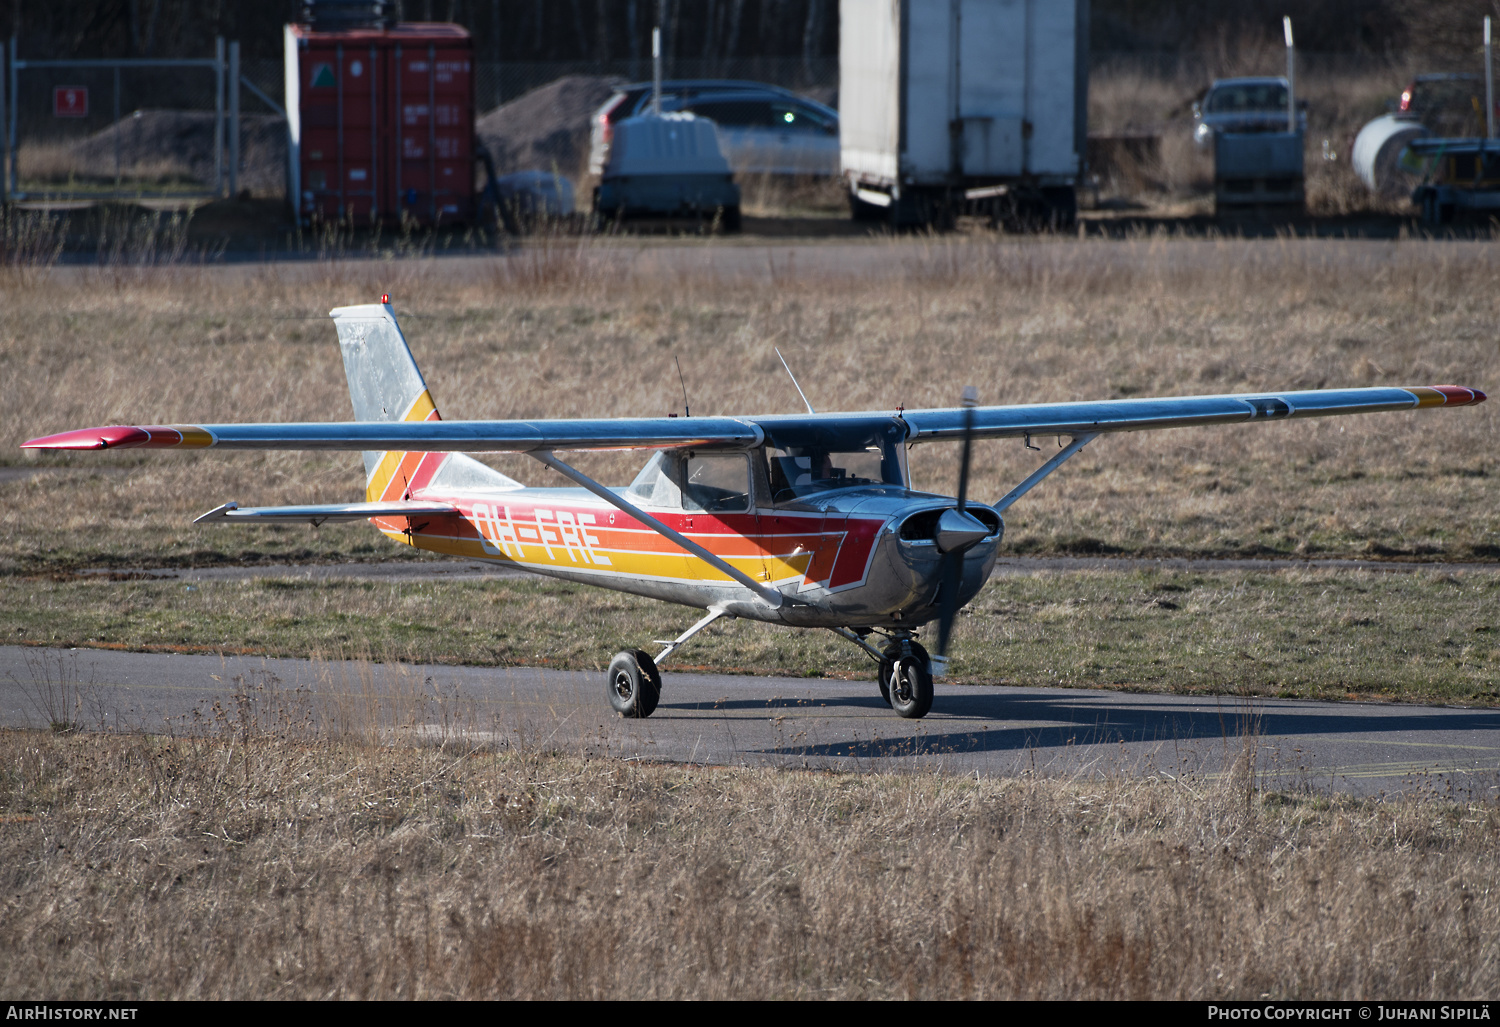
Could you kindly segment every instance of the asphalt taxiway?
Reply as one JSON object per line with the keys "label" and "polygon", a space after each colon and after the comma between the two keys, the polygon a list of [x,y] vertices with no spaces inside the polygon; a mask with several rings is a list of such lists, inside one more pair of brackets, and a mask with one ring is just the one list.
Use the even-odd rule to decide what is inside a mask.
{"label": "asphalt taxiway", "polygon": [[1185,696],[1072,689],[939,685],[931,714],[917,722],[895,717],[869,681],[667,673],[661,705],[649,720],[623,720],[607,706],[602,673],[528,668],[483,668],[0,646],[0,727],[44,727],[58,718],[89,729],[190,732],[243,723],[339,726],[386,738],[468,745],[524,745],[607,757],[731,765],[768,765],[886,772],[915,771],[987,776],[1157,774],[1200,788],[1253,764],[1261,787],[1361,794],[1431,793],[1500,798],[1500,709],[1210,696]]}

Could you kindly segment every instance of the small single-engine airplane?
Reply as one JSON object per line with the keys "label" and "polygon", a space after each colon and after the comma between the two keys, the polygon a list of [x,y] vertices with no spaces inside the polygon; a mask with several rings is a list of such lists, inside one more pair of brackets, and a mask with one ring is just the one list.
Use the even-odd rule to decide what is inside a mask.
{"label": "small single-engine airplane", "polygon": [[[1485,394],[1459,386],[1369,388],[979,407],[970,388],[959,408],[797,415],[507,421],[442,421],[388,302],[332,310],[356,420],[349,422],[100,427],[71,431],[25,442],[26,449],[196,448],[362,450],[367,482],[365,503],[247,508],[229,502],[197,518],[199,522],[248,524],[368,519],[394,541],[447,554],[511,564],[526,570],[699,608],[707,613],[653,657],[640,649],[618,653],[606,673],[609,702],[624,717],[649,717],[661,698],[660,662],[720,617],[737,617],[834,631],[865,650],[877,662],[880,693],[901,717],[920,718],[931,709],[934,676],[942,677],[955,613],[978,593],[993,569],[1008,507],[1102,433],[1477,404]],[[975,438],[1067,438],[1066,444],[994,505],[967,499],[970,445]],[[956,499],[911,490],[906,455],[910,445],[949,440],[964,446]],[[626,489],[602,486],[556,456],[570,450],[653,450],[643,469]],[[468,452],[524,453],[575,482],[580,488],[529,488],[468,456]],[[934,655],[915,640],[919,627],[938,621]]]}

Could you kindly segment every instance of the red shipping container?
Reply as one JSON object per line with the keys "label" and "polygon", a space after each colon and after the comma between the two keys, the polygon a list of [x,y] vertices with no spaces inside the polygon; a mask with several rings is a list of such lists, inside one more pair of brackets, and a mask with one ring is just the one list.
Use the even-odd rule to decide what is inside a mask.
{"label": "red shipping container", "polygon": [[408,219],[425,226],[472,222],[475,213],[473,115],[472,37],[461,26],[443,23],[401,23],[390,29],[315,30],[303,25],[285,26],[286,95],[289,127],[289,193],[300,225],[315,219],[396,225]]}

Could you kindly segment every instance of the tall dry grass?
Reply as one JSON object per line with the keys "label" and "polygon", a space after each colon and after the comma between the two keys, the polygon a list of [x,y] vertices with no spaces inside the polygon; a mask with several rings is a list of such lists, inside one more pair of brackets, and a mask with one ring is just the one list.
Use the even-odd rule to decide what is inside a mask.
{"label": "tall dry grass", "polygon": [[171,737],[0,732],[0,989],[37,998],[1254,998],[1391,999],[1484,998],[1496,989],[1500,908],[1495,805],[1461,796],[1382,802],[1263,792],[1242,768],[1219,777],[988,780],[648,765],[462,744],[379,747],[245,730],[232,720],[217,734]]}
{"label": "tall dry grass", "polygon": [[[276,268],[69,268],[37,279],[0,276],[0,373],[16,386],[0,411],[0,435],[11,447],[28,437],[92,424],[346,419],[350,408],[327,308],[390,294],[444,416],[468,418],[612,417],[680,413],[679,358],[696,414],[794,412],[802,406],[772,349],[783,350],[819,410],[951,406],[966,383],[978,384],[983,403],[1001,403],[1388,384],[1462,383],[1493,390],[1497,380],[1495,258],[1486,244],[1183,240],[1146,236],[1118,242],[943,238],[789,247],[550,239],[497,258],[450,261],[333,261]],[[1493,560],[1500,552],[1493,445],[1496,403],[1484,407],[1104,437],[1010,511],[1007,543],[1014,551],[1343,555]],[[141,453],[48,455],[49,471],[9,484],[0,513],[0,560],[13,567],[363,556],[400,553],[356,526],[286,534],[191,527],[191,517],[224,500],[282,504],[353,497],[361,490],[357,456]],[[977,448],[976,495],[996,499],[1041,459],[1014,441]],[[910,454],[918,486],[951,493],[958,454],[930,445]],[[629,480],[642,457],[614,454],[578,458],[584,469],[614,483]],[[523,458],[496,458],[503,470],[526,481],[561,485]],[[37,460],[9,449],[14,464]]]}
{"label": "tall dry grass", "polygon": [[141,159],[137,153],[127,157],[117,170],[112,161],[105,166],[82,151],[76,142],[32,141],[18,148],[16,158],[18,179],[34,189],[39,186],[58,185],[81,189],[113,185],[122,180],[126,188],[139,188],[155,186],[202,187],[200,182],[187,162],[178,154],[164,153]]}

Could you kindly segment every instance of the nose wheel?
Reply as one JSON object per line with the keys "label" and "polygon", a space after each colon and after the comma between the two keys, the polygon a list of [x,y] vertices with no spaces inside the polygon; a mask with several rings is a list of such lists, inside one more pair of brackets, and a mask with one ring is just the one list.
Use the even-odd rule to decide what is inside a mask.
{"label": "nose wheel", "polygon": [[920,719],[930,711],[934,695],[930,657],[924,648],[916,641],[904,640],[893,643],[884,650],[879,667],[879,686],[882,697],[898,715],[905,719]]}
{"label": "nose wheel", "polygon": [[878,663],[877,683],[881,696],[898,715],[906,719],[920,719],[930,711],[934,696],[932,659],[924,647],[911,638],[909,631],[886,630],[879,632],[890,641],[883,649],[878,649],[866,638],[876,629],[835,627],[830,630],[858,646]]}

